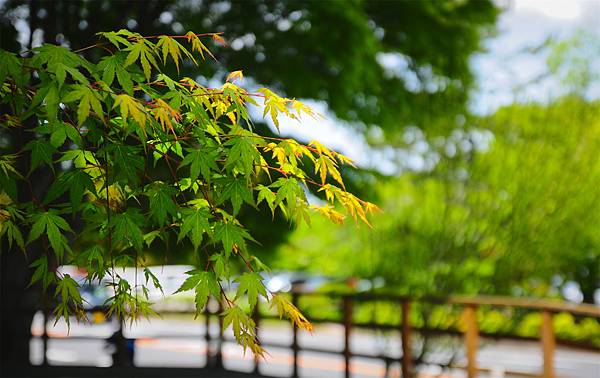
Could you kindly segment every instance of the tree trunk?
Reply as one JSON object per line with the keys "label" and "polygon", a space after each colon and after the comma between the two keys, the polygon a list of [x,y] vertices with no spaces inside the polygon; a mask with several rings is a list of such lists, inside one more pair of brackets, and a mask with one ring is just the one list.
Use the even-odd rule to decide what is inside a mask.
{"label": "tree trunk", "polygon": [[39,288],[35,287],[27,288],[31,274],[27,259],[22,252],[15,249],[9,251],[5,242],[0,255],[0,376],[9,376],[18,375],[19,370],[30,365],[30,358],[29,347],[31,336],[31,325],[33,317],[40,304]]}
{"label": "tree trunk", "polygon": [[[41,289],[39,284],[28,287],[32,274],[32,270],[29,266],[32,261],[42,254],[42,244],[39,240],[27,246],[25,254],[14,243],[10,249],[5,238],[0,246],[0,376],[11,376],[18,375],[21,369],[30,365],[30,355],[29,347],[31,336],[31,324],[35,312],[41,308]],[[31,185],[24,180],[17,180],[17,203],[28,203],[35,197],[39,198],[47,189],[50,182],[51,172],[45,167],[34,171],[29,178]],[[34,133],[28,131],[37,125],[36,117],[29,117],[22,126],[11,130],[8,136],[10,140],[10,145],[13,151],[22,151],[25,145],[35,137]],[[30,164],[30,155],[24,152],[16,161],[15,168],[23,177],[27,177]],[[0,114],[8,114],[12,113],[11,109],[5,106],[0,106]],[[28,230],[21,228],[24,238],[27,238]]]}

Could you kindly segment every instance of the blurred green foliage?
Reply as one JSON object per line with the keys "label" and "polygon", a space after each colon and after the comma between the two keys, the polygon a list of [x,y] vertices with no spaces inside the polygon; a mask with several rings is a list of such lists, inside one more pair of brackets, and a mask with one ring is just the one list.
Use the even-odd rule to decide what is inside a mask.
{"label": "blurred green foliage", "polygon": [[[324,100],[338,118],[368,125],[378,125],[387,130],[399,130],[410,123],[431,129],[442,124],[433,120],[464,112],[469,89],[475,84],[469,62],[472,54],[481,50],[481,40],[491,33],[500,10],[489,0],[393,1],[266,1],[258,0],[236,1],[208,0],[203,1],[157,0],[125,2],[70,0],[59,0],[48,2],[30,2],[7,0],[0,10],[6,16],[0,19],[1,48],[12,50],[18,34],[14,26],[29,23],[35,33],[21,36],[25,49],[41,41],[66,44],[75,49],[85,46],[96,39],[95,32],[126,28],[144,35],[181,34],[188,30],[198,30],[202,32],[222,32],[230,46],[213,51],[219,62],[199,69],[184,66],[183,74],[193,77],[198,74],[207,80],[214,77],[221,79],[229,72],[243,68],[245,75],[260,83],[301,98]],[[392,63],[384,67],[379,63],[385,60]]]}
{"label": "blurred green foliage", "polygon": [[452,136],[430,142],[429,147],[439,161],[430,171],[403,174],[377,184],[377,193],[383,213],[375,219],[372,230],[349,224],[340,228],[329,227],[316,220],[312,228],[296,232],[278,254],[279,268],[306,269],[332,276],[382,277],[401,293],[414,295],[451,293],[556,296],[555,287],[572,280],[581,286],[585,301],[592,303],[600,272],[600,203],[597,183],[600,179],[600,112],[599,103],[571,95],[547,105],[537,104],[514,105],[501,109],[494,115],[474,120],[472,128],[461,132],[459,137]]}

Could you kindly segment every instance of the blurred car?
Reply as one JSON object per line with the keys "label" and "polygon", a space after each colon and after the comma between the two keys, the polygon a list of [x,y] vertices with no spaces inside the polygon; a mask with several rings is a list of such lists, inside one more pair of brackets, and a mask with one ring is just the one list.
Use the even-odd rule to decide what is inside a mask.
{"label": "blurred car", "polygon": [[298,291],[315,291],[327,284],[336,281],[329,277],[318,275],[310,275],[304,272],[284,271],[269,274],[266,273],[264,282],[267,289],[271,292],[289,292],[293,290]]}

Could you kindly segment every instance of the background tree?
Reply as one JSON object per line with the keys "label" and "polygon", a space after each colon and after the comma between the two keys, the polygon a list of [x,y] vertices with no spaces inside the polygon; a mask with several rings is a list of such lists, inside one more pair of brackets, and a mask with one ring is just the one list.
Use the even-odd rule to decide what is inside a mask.
{"label": "background tree", "polygon": [[[567,96],[547,105],[537,104],[513,105],[499,110],[496,114],[476,121],[477,128],[473,135],[487,135],[488,145],[478,151],[465,142],[475,137],[450,138],[439,141],[440,160],[432,172],[406,173],[386,183],[379,183],[377,190],[384,213],[374,221],[374,229],[357,232],[348,226],[336,231],[324,225],[318,235],[299,230],[279,253],[280,267],[313,269],[331,275],[354,275],[367,278],[383,276],[388,284],[410,294],[428,294],[451,293],[553,296],[561,285],[569,281],[578,282],[585,302],[592,303],[599,281],[600,251],[597,247],[600,227],[597,184],[600,173],[597,151],[600,146],[600,114],[597,101],[590,102],[578,96]],[[302,259],[290,259],[291,252],[301,248],[308,255]],[[348,261],[341,273],[333,261]],[[330,264],[314,264],[324,258],[332,259]]]}
{"label": "background tree", "polygon": [[[228,72],[243,68],[246,76],[296,97],[324,100],[337,117],[369,126],[375,125],[387,130],[399,130],[409,124],[431,129],[448,128],[447,121],[439,122],[441,114],[446,121],[451,115],[464,113],[466,100],[474,81],[468,59],[481,49],[481,39],[490,33],[500,10],[490,1],[470,0],[368,2],[364,1],[329,2],[307,1],[206,1],[198,2],[153,0],[129,3],[102,1],[79,1],[25,2],[8,0],[4,5],[2,45],[13,43],[17,35],[14,25],[28,25],[32,33],[23,36],[25,49],[42,42],[67,44],[75,49],[87,45],[97,31],[127,28],[148,35],[180,33],[185,30],[206,30],[223,32],[232,49],[216,50],[221,65],[200,68],[189,67],[194,76],[201,75],[206,81],[216,75],[222,80]],[[401,137],[389,135],[387,143],[401,143]],[[100,52],[88,51],[83,54],[96,54]]]}

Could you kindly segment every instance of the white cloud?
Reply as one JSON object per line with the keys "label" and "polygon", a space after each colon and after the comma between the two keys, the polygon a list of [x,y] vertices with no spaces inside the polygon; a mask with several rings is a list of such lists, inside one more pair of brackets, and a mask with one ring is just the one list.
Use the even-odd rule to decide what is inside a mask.
{"label": "white cloud", "polygon": [[539,13],[551,18],[566,20],[573,20],[578,18],[581,16],[583,9],[583,1],[571,0],[514,0],[514,11],[516,12],[531,11],[535,13]]}

